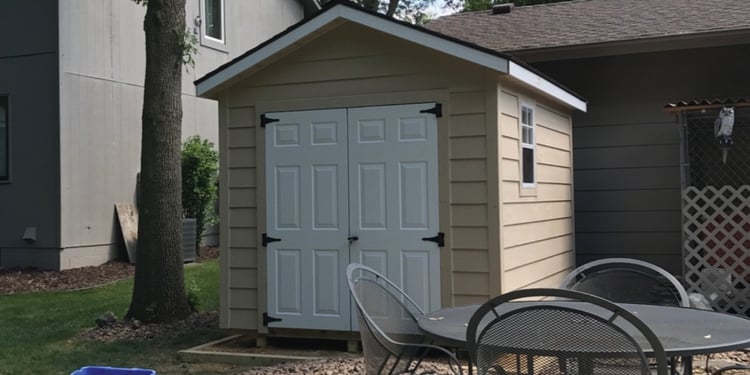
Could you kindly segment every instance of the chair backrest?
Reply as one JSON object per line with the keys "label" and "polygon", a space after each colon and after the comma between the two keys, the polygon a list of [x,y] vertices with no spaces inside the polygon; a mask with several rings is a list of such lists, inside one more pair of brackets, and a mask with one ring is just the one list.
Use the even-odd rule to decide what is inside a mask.
{"label": "chair backrest", "polygon": [[411,344],[421,344],[425,342],[425,337],[418,327],[417,317],[424,315],[423,309],[394,283],[381,274],[364,265],[354,263],[347,266],[347,280],[354,301],[357,307],[366,368],[366,373],[400,373],[408,369],[416,354],[410,347]]}
{"label": "chair backrest", "polygon": [[667,375],[667,360],[661,343],[651,330],[639,319],[619,305],[590,294],[565,289],[527,289],[512,292],[498,296],[480,306],[468,323],[467,338],[471,355],[479,374],[586,374],[621,374],[650,375],[649,361],[644,352],[644,347],[650,350],[656,360],[658,375]]}
{"label": "chair backrest", "polygon": [[690,302],[687,292],[678,280],[665,270],[653,264],[640,260],[628,258],[606,258],[587,263],[575,269],[567,275],[560,285],[560,288],[581,291],[596,295],[615,302],[624,303],[634,303],[690,307]]}

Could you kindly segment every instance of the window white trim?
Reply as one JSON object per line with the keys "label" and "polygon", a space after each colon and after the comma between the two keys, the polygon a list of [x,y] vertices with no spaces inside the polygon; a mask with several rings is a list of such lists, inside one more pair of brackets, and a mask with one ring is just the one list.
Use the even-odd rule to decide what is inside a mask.
{"label": "window white trim", "polygon": [[[201,23],[200,27],[201,45],[213,48],[218,48],[223,50],[225,48],[226,40],[226,17],[225,0],[200,0],[200,15]],[[220,39],[207,33],[209,22],[208,12],[206,6],[207,1],[218,1],[219,8],[220,25],[219,29],[220,33]]]}
{"label": "window white trim", "polygon": [[[527,102],[521,102],[519,110],[520,116],[519,120],[520,168],[520,180],[522,188],[532,188],[536,187],[538,178],[537,173],[536,131],[535,112],[535,105]],[[525,157],[526,149],[531,153],[531,179],[527,181],[527,167]]]}

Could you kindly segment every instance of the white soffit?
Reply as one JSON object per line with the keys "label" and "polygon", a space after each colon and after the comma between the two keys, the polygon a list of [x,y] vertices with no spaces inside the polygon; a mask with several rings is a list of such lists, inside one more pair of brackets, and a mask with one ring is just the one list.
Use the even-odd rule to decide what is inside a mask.
{"label": "white soffit", "polygon": [[585,111],[586,106],[585,102],[535,73],[503,57],[416,29],[345,5],[337,4],[276,39],[254,52],[222,68],[214,74],[198,83],[196,87],[196,95],[202,96],[249,69],[296,43],[307,36],[339,20],[347,20],[379,31],[438,51],[454,57],[474,63],[504,74],[508,74],[540,90],[577,109]]}
{"label": "white soffit", "polygon": [[509,61],[509,68],[508,74],[513,77],[571,106],[576,109],[586,112],[587,110],[587,103],[584,101],[534,72],[512,61]]}

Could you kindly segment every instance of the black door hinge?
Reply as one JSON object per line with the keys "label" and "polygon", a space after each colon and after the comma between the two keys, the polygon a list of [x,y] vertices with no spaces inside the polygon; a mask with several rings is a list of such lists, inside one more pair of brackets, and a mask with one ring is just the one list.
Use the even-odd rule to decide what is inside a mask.
{"label": "black door hinge", "polygon": [[262,233],[262,246],[265,247],[270,243],[283,241],[279,238],[270,237],[266,234],[268,233]]}
{"label": "black door hinge", "polygon": [[434,114],[437,118],[441,118],[442,116],[442,104],[440,103],[436,103],[434,107],[429,109],[421,110],[420,113],[429,113]]}
{"label": "black door hinge", "polygon": [[263,325],[267,327],[270,323],[279,322],[283,320],[280,318],[276,318],[269,315],[268,314],[267,312],[264,312],[262,316],[263,321]]}
{"label": "black door hinge", "polygon": [[271,123],[280,121],[280,119],[276,119],[267,117],[265,114],[261,114],[260,119],[261,124],[260,124],[262,128],[265,128],[268,123]]}
{"label": "black door hinge", "polygon": [[428,241],[437,243],[438,247],[444,247],[445,243],[445,236],[443,232],[439,232],[436,236],[430,237],[425,237],[421,239],[424,241]]}

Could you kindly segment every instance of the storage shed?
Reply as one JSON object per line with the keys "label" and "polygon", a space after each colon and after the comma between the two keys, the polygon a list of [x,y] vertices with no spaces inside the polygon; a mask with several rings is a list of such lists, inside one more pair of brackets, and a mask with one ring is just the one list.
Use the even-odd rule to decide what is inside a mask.
{"label": "storage shed", "polygon": [[524,287],[555,286],[574,265],[571,112],[587,110],[584,100],[511,57],[379,15],[343,1],[331,3],[321,11],[196,81],[198,95],[218,100],[220,117],[221,328],[257,330],[260,334],[323,334],[357,329],[343,270],[351,262],[361,262],[381,271],[405,289],[425,310],[481,302],[498,293]]}

